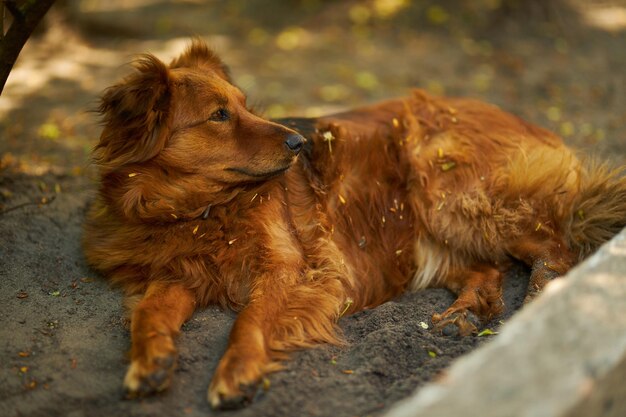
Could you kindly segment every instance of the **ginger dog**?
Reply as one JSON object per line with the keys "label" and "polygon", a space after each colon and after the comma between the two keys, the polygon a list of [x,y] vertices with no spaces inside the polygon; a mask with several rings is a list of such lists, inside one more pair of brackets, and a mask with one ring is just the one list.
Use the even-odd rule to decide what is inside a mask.
{"label": "ginger dog", "polygon": [[444,286],[459,296],[449,309],[431,318],[437,329],[453,324],[463,336],[476,332],[471,313],[486,321],[502,312],[502,275],[512,258],[532,268],[527,300],[532,299],[548,281],[565,273],[579,260],[626,225],[626,179],[603,165],[581,163],[556,135],[485,103],[466,99],[434,97],[417,90],[411,96],[316,119],[285,119],[282,123],[265,120],[246,108],[246,96],[232,83],[226,67],[212,51],[196,39],[184,53],[168,65],[148,54],[136,61],[135,72],[103,93],[100,107],[104,128],[94,154],[101,180],[98,196],[85,223],[84,246],[87,261],[125,291],[130,309],[131,362],[123,384],[131,397],[161,391],[170,384],[176,357],[175,338],[182,324],[198,309],[214,303],[240,312],[209,388],[207,397],[214,408],[238,407],[249,402],[262,376],[278,369],[290,350],[322,343],[338,343],[341,339],[337,326],[339,315],[377,306],[408,290]]}

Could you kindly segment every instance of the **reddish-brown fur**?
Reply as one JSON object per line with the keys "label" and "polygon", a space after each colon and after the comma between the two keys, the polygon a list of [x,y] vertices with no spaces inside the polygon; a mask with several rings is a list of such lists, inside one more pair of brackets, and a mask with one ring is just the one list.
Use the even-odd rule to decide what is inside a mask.
{"label": "reddish-brown fur", "polygon": [[437,286],[453,290],[459,298],[447,311],[432,316],[439,329],[452,322],[463,335],[477,330],[467,317],[469,311],[484,319],[500,314],[502,272],[513,257],[532,267],[529,300],[552,278],[563,274],[578,260],[621,229],[626,223],[626,183],[617,172],[599,165],[581,163],[555,135],[485,103],[464,99],[433,97],[419,90],[406,97],[319,119],[284,120],[309,140],[300,155],[285,142],[301,140],[291,128],[260,118],[246,108],[244,95],[230,82],[227,70],[216,55],[196,40],[187,51],[168,66],[148,54],[138,61],[134,74],[104,92],[101,107],[105,127],[95,153],[101,176],[100,192],[85,224],[84,248],[88,262],[126,291],[131,312],[131,364],[124,383],[131,396],[160,391],[168,386],[176,354],[173,338],[195,309],[214,303],[240,312],[207,394],[213,407],[237,406],[247,401],[264,374],[278,369],[288,350],[324,342],[337,343],[341,340],[336,324],[339,316],[383,303],[406,290]]}

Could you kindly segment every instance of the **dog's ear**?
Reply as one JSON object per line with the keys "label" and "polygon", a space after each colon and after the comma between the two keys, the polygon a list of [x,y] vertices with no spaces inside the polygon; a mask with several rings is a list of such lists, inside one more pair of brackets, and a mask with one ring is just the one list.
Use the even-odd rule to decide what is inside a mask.
{"label": "dog's ear", "polygon": [[104,91],[98,110],[101,114],[104,128],[94,154],[95,160],[101,168],[112,170],[128,164],[144,162],[156,156],[165,147],[166,135],[166,125],[171,96],[167,65],[148,53],[134,63],[135,72],[119,83]]}
{"label": "dog's ear", "polygon": [[182,54],[171,62],[170,68],[180,68],[184,67],[191,68],[205,68],[216,73],[220,77],[229,82],[232,82],[228,68],[221,60],[218,55],[214,52],[202,41],[198,39],[193,39],[191,43]]}

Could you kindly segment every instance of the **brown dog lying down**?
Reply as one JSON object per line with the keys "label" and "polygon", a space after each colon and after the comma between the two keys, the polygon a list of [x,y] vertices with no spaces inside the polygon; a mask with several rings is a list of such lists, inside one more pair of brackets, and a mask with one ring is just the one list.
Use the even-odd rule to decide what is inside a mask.
{"label": "brown dog lying down", "polygon": [[626,225],[626,181],[616,172],[597,164],[581,164],[556,135],[484,103],[465,99],[433,97],[420,90],[407,97],[317,119],[288,119],[281,124],[260,118],[246,107],[246,97],[230,80],[226,66],[203,43],[196,41],[168,66],[149,54],[137,61],[135,73],[105,91],[101,103],[104,127],[95,155],[101,178],[99,194],[85,224],[84,247],[88,262],[125,290],[131,314],[131,363],[123,384],[130,395],[146,395],[168,387],[176,359],[175,336],[197,308],[215,304],[239,311],[227,349],[216,370],[207,395],[212,407],[229,408],[247,403],[263,376],[278,369],[291,349],[341,341],[336,323],[341,315],[376,306],[405,291],[431,287],[446,287],[459,296],[449,309],[431,318],[439,329],[453,323],[464,336],[476,331],[468,315],[469,311],[486,320],[502,312],[502,273],[513,258],[531,267],[528,301],[551,279],[559,276]]}

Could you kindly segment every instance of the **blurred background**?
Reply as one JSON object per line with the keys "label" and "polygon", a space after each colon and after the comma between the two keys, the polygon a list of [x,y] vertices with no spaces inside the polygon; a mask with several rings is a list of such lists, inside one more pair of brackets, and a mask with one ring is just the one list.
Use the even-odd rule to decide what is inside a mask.
{"label": "blurred background", "polygon": [[272,0],[65,0],[57,1],[24,48],[0,99],[0,168],[38,175],[49,171],[79,175],[88,167],[88,156],[99,135],[98,116],[88,110],[95,108],[100,92],[131,70],[127,65],[137,53],[151,52],[167,62],[183,50],[191,36],[199,36],[209,43],[230,67],[236,83],[247,93],[251,103],[267,117],[294,115],[317,116],[381,99],[408,94],[416,86],[438,94],[470,96],[489,101],[562,135],[569,144],[623,161],[626,150],[626,6],[625,0]]}

